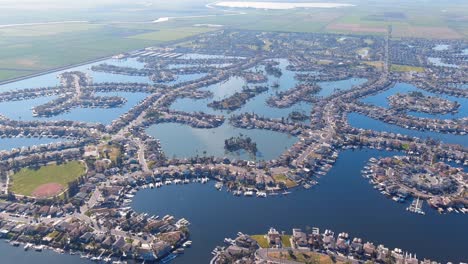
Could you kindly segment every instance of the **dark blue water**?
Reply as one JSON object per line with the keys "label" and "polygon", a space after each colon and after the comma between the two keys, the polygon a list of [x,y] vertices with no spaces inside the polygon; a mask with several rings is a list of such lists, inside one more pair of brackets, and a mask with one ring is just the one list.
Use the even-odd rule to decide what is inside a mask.
{"label": "dark blue water", "polygon": [[[466,248],[468,244],[468,223],[464,215],[438,215],[435,210],[427,209],[425,217],[404,211],[407,205],[395,203],[374,190],[367,180],[361,177],[360,171],[370,157],[397,154],[372,150],[353,151],[349,150],[343,152],[330,172],[319,180],[319,185],[309,190],[297,190],[287,196],[270,197],[266,199],[258,198],[235,197],[224,191],[218,191],[211,185],[192,184],[188,185],[167,186],[156,190],[147,189],[138,192],[132,205],[137,211],[161,215],[169,214],[188,219],[191,223],[190,228],[193,245],[183,256],[176,259],[175,263],[207,263],[211,256],[210,252],[217,245],[222,245],[224,237],[234,237],[238,231],[250,234],[264,234],[270,226],[290,233],[294,227],[304,228],[315,226],[323,229],[328,228],[338,232],[346,231],[355,236],[378,243],[382,243],[391,248],[397,247],[417,253],[419,257],[426,257],[441,261],[451,260],[456,262],[468,259]],[[443,240],[444,247],[440,247]]]}
{"label": "dark blue water", "polygon": [[71,264],[86,264],[95,263],[85,259],[81,259],[78,255],[60,254],[53,251],[48,250],[44,250],[41,252],[36,252],[32,250],[24,251],[22,246],[18,247],[14,247],[2,239],[0,242],[0,263],[5,264],[10,264],[14,263],[19,264],[60,264],[64,263]]}

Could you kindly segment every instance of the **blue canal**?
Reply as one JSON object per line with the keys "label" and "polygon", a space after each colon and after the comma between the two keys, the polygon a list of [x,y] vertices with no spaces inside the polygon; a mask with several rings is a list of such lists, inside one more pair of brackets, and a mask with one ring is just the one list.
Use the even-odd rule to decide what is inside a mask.
{"label": "blue canal", "polygon": [[[467,262],[466,244],[468,246],[468,223],[465,216],[455,214],[439,215],[433,210],[426,210],[425,217],[405,212],[406,205],[393,202],[374,190],[367,180],[360,176],[360,171],[370,157],[394,155],[398,153],[373,150],[348,150],[341,153],[337,162],[327,175],[321,178],[318,185],[309,190],[298,189],[286,196],[276,196],[265,199],[257,198],[235,197],[224,191],[218,191],[210,184],[196,184],[169,186],[156,190],[143,190],[137,193],[132,205],[135,210],[162,216],[168,214],[186,218],[190,221],[191,238],[193,245],[184,255],[177,258],[174,263],[207,263],[211,256],[210,251],[226,237],[234,237],[238,231],[250,234],[263,234],[271,227],[290,232],[293,227],[307,228],[313,226],[338,232],[345,231],[354,236],[393,248],[397,247],[437,261]],[[150,126],[146,132],[161,140],[166,156],[188,157],[198,155],[230,156],[234,158],[253,159],[247,153],[225,153],[223,149],[224,139],[241,133],[250,136],[258,145],[257,159],[274,159],[298,139],[284,134],[262,130],[248,130],[235,128],[226,123],[216,129],[194,129],[189,126],[169,123]],[[296,110],[308,113],[313,105],[309,103],[299,103],[287,109],[270,108],[265,102],[268,97],[278,92],[293,88],[297,82],[294,78],[295,73],[286,70],[287,61],[279,60],[283,74],[279,79],[269,75],[269,84],[278,83],[279,87],[257,96],[237,111],[217,111],[206,106],[209,102],[227,97],[240,90],[245,83],[243,79],[234,77],[223,83],[203,88],[214,93],[213,98],[199,100],[179,99],[170,108],[190,112],[199,111],[226,116],[247,112],[253,112],[266,117],[281,118]],[[50,118],[37,118],[32,116],[30,107],[48,102],[55,97],[46,97],[18,102],[0,103],[0,113],[17,120],[54,120],[63,119],[108,124],[142,100],[146,94],[134,93],[107,93],[99,95],[118,95],[127,98],[128,102],[123,107],[112,109],[73,109],[69,112]],[[2,263],[80,263],[89,263],[77,256],[62,255],[49,251],[41,252],[24,252],[22,248],[14,248],[0,241],[0,251]],[[381,122],[352,112],[349,119],[351,126],[411,135],[424,138],[429,136],[445,142],[466,145],[466,136],[447,135],[433,132],[414,131]],[[0,91],[58,85],[56,72],[0,86]],[[147,77],[138,77],[92,72],[89,68],[96,63],[72,68],[92,74],[96,83],[109,81],[150,82]],[[0,142],[0,150],[54,142],[62,139],[2,138]],[[349,79],[343,81],[318,83],[322,88],[319,96],[328,96],[337,90],[349,89],[364,82],[364,79]],[[362,101],[388,108],[387,97],[397,92],[420,90],[413,86],[402,83],[391,89]],[[467,100],[443,95],[446,99],[459,101],[462,106],[456,115],[432,115],[426,117],[439,118],[459,118],[467,116]],[[141,68],[142,64],[134,60],[123,61],[107,60],[106,63]],[[177,81],[191,80],[202,75],[180,77]],[[420,113],[409,113],[420,116],[427,116]]]}

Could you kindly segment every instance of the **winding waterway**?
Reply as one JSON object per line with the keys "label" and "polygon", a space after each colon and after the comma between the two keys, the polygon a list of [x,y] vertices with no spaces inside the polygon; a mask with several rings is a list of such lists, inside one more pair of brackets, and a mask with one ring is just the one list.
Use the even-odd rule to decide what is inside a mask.
{"label": "winding waterway", "polygon": [[[278,79],[270,75],[267,83],[270,87],[268,91],[254,97],[238,110],[230,111],[216,110],[207,106],[211,101],[223,99],[241,91],[243,86],[248,85],[242,77],[233,77],[223,83],[213,85],[200,89],[212,92],[214,97],[203,99],[192,99],[186,98],[178,99],[171,105],[171,109],[188,112],[203,112],[215,115],[225,115],[226,121],[222,126],[212,129],[203,129],[193,128],[188,125],[171,124],[159,124],[151,126],[147,129],[147,133],[160,140],[164,150],[168,157],[192,157],[198,155],[203,155],[234,158],[267,160],[276,158],[296,141],[296,138],[280,133],[256,129],[251,130],[236,128],[229,124],[228,120],[231,115],[254,112],[259,115],[270,118],[287,118],[292,111],[298,111],[307,113],[311,111],[312,103],[300,102],[288,108],[275,108],[267,105],[266,100],[275,94],[293,88],[298,82],[294,77],[296,73],[286,69],[288,61],[281,58],[279,66],[283,74]],[[226,153],[223,148],[225,139],[235,136],[241,134],[248,136],[256,142],[259,151],[255,158],[245,152],[231,153]],[[326,97],[338,90],[346,90],[367,81],[358,77],[334,82],[319,82],[321,89],[317,96]],[[270,86],[275,83],[279,84],[276,89]]]}
{"label": "winding waterway", "polygon": [[[396,203],[377,192],[361,175],[360,171],[370,157],[394,155],[398,153],[364,149],[355,151],[349,150],[341,152],[337,162],[327,175],[321,178],[318,185],[309,190],[297,189],[287,196],[260,198],[235,197],[224,191],[218,191],[210,184],[196,184],[168,186],[155,190],[146,189],[138,192],[131,205],[137,211],[163,216],[168,214],[189,219],[193,246],[173,263],[207,263],[211,257],[210,252],[216,245],[220,245],[225,237],[234,237],[239,231],[251,234],[265,233],[270,226],[289,232],[295,227],[305,228],[315,226],[323,229],[328,228],[338,232],[344,231],[375,243],[381,243],[391,248],[398,247],[417,254],[421,258],[425,257],[440,261],[467,262],[466,247],[468,243],[468,223],[465,216],[455,214],[441,215],[427,208],[425,216],[408,213],[405,209],[407,205]],[[284,134],[262,130],[248,130],[235,128],[227,123],[215,129],[196,129],[189,126],[170,123],[152,126],[146,131],[160,140],[168,156],[188,157],[198,155],[230,156],[235,158],[250,159],[249,155],[243,152],[228,154],[223,151],[223,140],[240,133],[250,136],[258,145],[257,159],[274,159],[298,139]],[[180,99],[171,105],[172,109],[191,112],[199,111],[226,116],[247,112],[254,112],[262,116],[278,118],[285,117],[294,110],[309,112],[313,104],[299,103],[289,108],[279,109],[267,106],[265,102],[268,97],[278,92],[292,88],[296,83],[294,73],[286,70],[287,61],[279,60],[283,75],[279,78],[269,77],[269,84],[277,82],[280,86],[253,98],[237,111],[217,111],[206,106],[210,101],[222,99],[240,90],[246,82],[240,78],[234,77],[223,83],[203,88],[213,92],[214,98],[200,100]],[[107,124],[144,98],[145,94],[131,93],[99,93],[99,95],[118,95],[127,98],[127,104],[118,109],[74,109],[69,112],[49,119],[64,119]],[[71,263],[89,263],[77,256],[61,255],[48,251],[40,253],[30,251],[25,253],[22,248],[14,248],[0,241],[0,253],[5,263]],[[351,126],[423,137],[431,136],[448,143],[467,144],[466,136],[447,135],[433,132],[415,131],[388,124],[351,112],[349,119]],[[32,116],[30,107],[50,101],[53,97],[46,97],[18,102],[0,103],[0,112],[13,119],[30,120],[42,120]],[[0,91],[34,87],[59,85],[55,73],[45,75],[0,86]],[[396,87],[363,100],[367,103],[371,103],[388,108],[386,97],[397,92],[406,92],[420,89],[399,83]],[[337,89],[349,89],[364,82],[364,79],[349,79],[344,81],[319,83],[322,88],[319,96],[328,96]],[[95,82],[114,81],[150,81],[127,76],[88,71],[91,64],[73,68],[91,73]],[[60,139],[33,139],[15,138],[11,139],[0,139],[0,150],[51,142]],[[467,100],[443,96],[451,100],[458,100],[462,106],[456,115],[431,115],[432,118],[458,118],[467,116]],[[114,61],[114,64],[142,67],[137,61]],[[427,114],[411,113],[420,117]]]}

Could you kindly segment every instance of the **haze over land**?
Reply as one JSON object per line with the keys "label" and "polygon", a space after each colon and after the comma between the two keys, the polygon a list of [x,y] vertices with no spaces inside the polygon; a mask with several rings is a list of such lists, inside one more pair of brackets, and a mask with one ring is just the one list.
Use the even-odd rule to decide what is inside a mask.
{"label": "haze over land", "polygon": [[313,3],[289,2],[266,2],[244,1],[246,2],[240,1],[221,1],[214,4],[216,6],[224,7],[243,8],[269,9],[277,9],[281,10],[283,9],[306,8],[332,8],[353,6],[352,4],[332,3],[325,3],[321,2]]}
{"label": "haze over land", "polygon": [[[99,1],[19,0],[0,1],[0,10],[9,16],[0,16],[0,58],[0,80],[26,75],[53,68],[85,61],[121,52],[174,40],[213,30],[209,25],[221,25],[225,27],[240,29],[293,32],[322,32],[364,34],[383,34],[390,23],[393,27],[395,37],[416,37],[460,39],[468,37],[468,3],[464,1],[371,1],[359,0],[339,1],[265,1],[275,2],[275,6],[288,9],[278,9],[230,8],[218,6],[213,1],[197,0],[164,1],[160,0],[146,1]],[[338,8],[299,8],[289,9],[293,2],[302,5],[342,4],[351,5]],[[56,23],[62,21],[80,21],[83,23]],[[262,1],[250,1],[250,5],[255,2],[259,5]],[[220,1],[225,3],[238,1]],[[156,21],[164,23],[151,23]]]}

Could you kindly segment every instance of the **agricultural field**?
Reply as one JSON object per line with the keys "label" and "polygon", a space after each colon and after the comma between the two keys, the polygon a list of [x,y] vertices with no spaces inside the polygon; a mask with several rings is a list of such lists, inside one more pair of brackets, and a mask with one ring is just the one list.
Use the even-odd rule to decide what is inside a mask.
{"label": "agricultural field", "polygon": [[128,38],[135,39],[153,41],[161,42],[172,41],[193,36],[215,30],[214,28],[200,27],[183,27],[179,28],[171,28],[163,29],[156,31],[135,35]]}
{"label": "agricultural field", "polygon": [[[444,39],[459,39],[468,37],[468,2],[456,1],[452,3],[426,3],[419,0],[397,4],[384,1],[370,3],[357,0],[351,0],[352,7],[323,9],[317,8],[281,10],[245,9],[234,9],[224,10],[205,7],[209,1],[199,1],[182,1],[183,5],[168,3],[164,10],[160,10],[156,6],[134,9],[125,9],[125,19],[122,18],[122,9],[117,9],[103,13],[95,12],[85,12],[80,16],[90,22],[59,23],[40,25],[28,25],[5,27],[0,27],[0,81],[33,74],[56,68],[63,67],[109,56],[123,52],[179,40],[209,31],[230,28],[245,30],[292,32],[308,32],[349,34],[384,35],[389,25],[393,28],[392,36],[396,38],[405,37],[414,37]],[[50,15],[58,21],[62,19],[79,19],[78,15],[66,12],[54,12]],[[158,23],[151,23],[158,18],[167,16],[169,21]],[[45,15],[36,19],[45,19]],[[25,22],[32,22],[29,17]]]}
{"label": "agricultural field", "polygon": [[10,191],[16,194],[29,196],[44,197],[50,197],[59,194],[67,189],[69,183],[77,179],[85,174],[86,168],[82,162],[76,161],[72,161],[59,165],[53,164],[41,167],[38,169],[24,168],[10,177]]}
{"label": "agricultural field", "polygon": [[75,64],[102,57],[110,56],[123,51],[139,48],[153,44],[153,42],[124,38],[134,32],[122,32],[114,27],[102,26],[96,26],[88,27],[63,24],[63,29],[57,29],[58,25],[41,26],[42,30],[50,26],[54,34],[41,35],[36,32],[31,32],[29,36],[23,27],[5,29],[1,32],[9,36],[4,38],[8,40],[0,44],[0,76],[5,76],[10,78],[22,76],[39,72],[54,68],[66,66]]}

